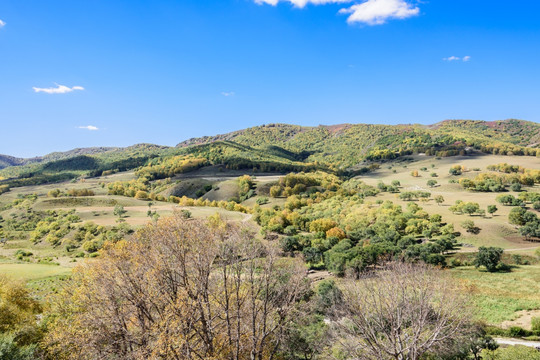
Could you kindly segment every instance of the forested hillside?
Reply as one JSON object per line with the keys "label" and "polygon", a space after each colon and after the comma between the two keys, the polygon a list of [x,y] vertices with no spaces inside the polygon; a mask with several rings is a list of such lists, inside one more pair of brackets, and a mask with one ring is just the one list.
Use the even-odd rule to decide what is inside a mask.
{"label": "forested hillside", "polygon": [[421,152],[441,156],[451,156],[473,150],[496,154],[525,155],[536,155],[540,137],[540,126],[535,123],[519,120],[510,120],[490,122],[466,120],[449,120],[431,126],[413,125],[392,125],[346,124],[330,126],[306,127],[282,124],[272,124],[247,129],[227,134],[193,139],[180,143],[177,147],[182,147],[226,141],[234,142],[242,145],[256,147],[279,147],[295,154],[303,154],[302,161],[320,163],[343,168],[354,166],[363,160],[385,160]]}
{"label": "forested hillside", "polygon": [[63,153],[53,153],[42,158],[22,159],[0,156],[0,165],[8,167],[0,171],[0,178],[10,186],[18,186],[59,181],[82,176],[93,176],[141,168],[139,174],[145,174],[150,179],[166,178],[187,171],[180,165],[197,158],[198,167],[223,165],[230,169],[248,169],[262,172],[275,171],[279,172],[321,170],[344,174],[355,174],[369,171],[370,163],[391,160],[402,156],[420,153],[445,157],[475,152],[504,155],[519,155],[536,156],[539,152],[540,126],[535,123],[519,120],[510,120],[490,122],[466,120],[449,120],[431,126],[415,125],[392,125],[346,124],[329,126],[307,127],[283,124],[271,124],[250,128],[221,135],[190,139],[179,144],[174,148],[148,144],[141,144],[126,148],[98,148],[78,149]]}

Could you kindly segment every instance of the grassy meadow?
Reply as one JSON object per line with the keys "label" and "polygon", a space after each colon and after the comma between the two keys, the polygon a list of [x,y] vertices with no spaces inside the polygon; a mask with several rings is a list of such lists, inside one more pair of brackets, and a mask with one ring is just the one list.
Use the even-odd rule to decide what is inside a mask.
{"label": "grassy meadow", "polygon": [[[374,187],[381,181],[388,184],[397,179],[401,184],[400,191],[427,191],[431,193],[431,200],[416,202],[429,214],[441,214],[444,222],[454,224],[456,230],[463,235],[457,240],[465,245],[456,250],[467,253],[475,252],[479,246],[494,246],[503,248],[508,253],[532,256],[540,244],[529,242],[520,237],[516,227],[507,221],[511,208],[498,204],[495,199],[500,193],[481,193],[466,191],[458,184],[448,182],[456,177],[449,174],[450,167],[459,164],[467,169],[460,177],[472,178],[481,171],[485,171],[487,165],[505,162],[535,169],[540,168],[540,159],[533,157],[515,157],[486,155],[439,158],[431,156],[416,155],[405,161],[392,161],[381,164],[379,169],[357,178]],[[77,227],[87,223],[110,228],[120,224],[114,208],[119,205],[124,208],[122,222],[135,230],[153,220],[148,215],[149,211],[163,217],[169,216],[175,211],[188,210],[193,218],[203,218],[219,213],[224,219],[249,224],[258,233],[260,228],[252,219],[251,215],[215,207],[193,206],[180,206],[173,203],[143,200],[130,197],[108,194],[107,184],[120,181],[128,182],[136,179],[134,172],[125,172],[112,175],[54,184],[38,185],[15,188],[0,196],[0,206],[5,207],[17,199],[29,194],[37,194],[37,199],[29,206],[34,211],[40,212],[73,210],[78,219]],[[470,294],[478,312],[478,318],[490,324],[500,325],[506,322],[520,321],[522,311],[540,310],[540,264],[519,266],[507,273],[488,273],[467,265],[451,269],[452,275],[461,282]],[[0,246],[0,273],[26,282],[40,296],[56,288],[76,264],[82,261],[92,261],[90,254],[67,251],[63,244],[52,246],[44,241],[32,242],[24,232],[19,232],[15,238]],[[161,190],[164,195],[196,197],[197,192],[204,188],[208,189],[201,198],[211,201],[226,201],[239,196],[238,176],[246,171],[225,171],[216,167],[209,167],[175,176],[170,185]],[[253,208],[261,197],[268,198],[261,206],[264,210],[283,206],[287,199],[283,197],[269,197],[269,189],[279,181],[281,175],[251,173],[255,185],[254,194],[241,204]],[[481,208],[496,204],[499,210],[494,215],[478,216],[456,215],[449,210],[456,200],[479,202]],[[95,195],[86,197],[47,197],[48,192],[56,189],[64,191],[86,189],[93,191]],[[372,202],[389,200],[406,208],[407,202],[399,199],[398,194],[383,192],[368,200]],[[5,219],[24,214],[25,209],[12,207],[0,211],[0,215]],[[479,234],[468,234],[460,224],[467,219],[472,219],[480,230]],[[444,202],[438,206],[432,199],[438,195],[444,196]],[[20,250],[31,253],[30,257],[16,258]],[[437,184],[433,188],[427,185],[427,180],[436,180]],[[523,189],[529,191],[539,191],[536,186]],[[410,176],[413,170],[418,170],[419,177]],[[519,323],[525,327],[531,324],[524,316],[526,323]],[[74,229],[65,238],[74,237]]]}

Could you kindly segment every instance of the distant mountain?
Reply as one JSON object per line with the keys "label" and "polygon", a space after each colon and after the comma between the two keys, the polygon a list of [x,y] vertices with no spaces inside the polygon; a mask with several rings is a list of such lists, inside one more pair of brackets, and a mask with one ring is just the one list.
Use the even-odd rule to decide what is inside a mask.
{"label": "distant mountain", "polygon": [[4,155],[0,154],[0,169],[6,168],[6,167],[23,165],[26,163],[27,159],[13,157],[13,156]]}
{"label": "distant mountain", "polygon": [[82,155],[93,155],[119,149],[115,147],[91,147],[89,148],[79,148],[64,152],[54,152],[41,157],[25,158],[18,158],[7,155],[0,154],[0,169],[2,169],[11,166],[18,166],[30,164],[54,161]]}
{"label": "distant mountain", "polygon": [[2,182],[17,186],[67,180],[82,175],[97,176],[106,171],[113,172],[130,170],[142,166],[149,160],[159,156],[166,151],[169,147],[151,144],[138,144],[124,148],[116,147],[82,148],[64,152],[55,152],[42,157],[27,159],[22,159],[6,156],[1,156],[5,167],[0,170],[0,178],[5,178]]}
{"label": "distant mountain", "polygon": [[540,156],[540,125],[533,122],[511,119],[502,121],[448,120],[429,126],[416,124],[398,125],[347,124],[311,127],[283,124],[271,124],[254,127],[219,135],[194,138],[182,142],[173,148],[149,144],[140,144],[125,148],[95,148],[77,149],[67,152],[53,153],[40,158],[22,159],[6,156],[0,156],[0,164],[6,168],[0,171],[0,177],[12,186],[17,186],[70,179],[81,175],[96,176],[106,173],[136,169],[149,180],[170,177],[179,172],[188,171],[194,166],[221,165],[231,169],[250,169],[254,171],[297,171],[318,169],[348,174],[366,171],[371,162],[382,162],[404,156],[421,153],[443,157],[481,152],[491,154]]}

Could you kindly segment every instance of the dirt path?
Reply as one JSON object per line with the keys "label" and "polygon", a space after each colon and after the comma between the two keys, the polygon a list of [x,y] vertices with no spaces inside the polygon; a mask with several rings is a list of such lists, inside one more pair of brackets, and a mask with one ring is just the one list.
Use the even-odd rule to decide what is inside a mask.
{"label": "dirt path", "polygon": [[520,345],[537,348],[540,348],[540,342],[536,342],[523,340],[516,339],[500,338],[494,338],[494,339],[498,344],[503,345],[512,345],[512,346],[516,345]]}
{"label": "dirt path", "polygon": [[[109,206],[95,206],[93,207],[75,207],[76,211],[81,213],[85,213],[97,211],[99,212],[104,211],[113,211],[115,207]],[[124,210],[131,211],[145,212],[150,208],[147,206],[124,206]],[[151,210],[167,210],[171,211],[176,208],[179,208],[175,205],[152,205]],[[61,207],[56,210],[69,210],[74,209],[67,207]]]}
{"label": "dirt path", "polygon": [[539,246],[524,248],[508,249],[503,250],[506,252],[517,251],[529,250],[533,250],[536,249],[540,247],[540,245],[537,245]]}

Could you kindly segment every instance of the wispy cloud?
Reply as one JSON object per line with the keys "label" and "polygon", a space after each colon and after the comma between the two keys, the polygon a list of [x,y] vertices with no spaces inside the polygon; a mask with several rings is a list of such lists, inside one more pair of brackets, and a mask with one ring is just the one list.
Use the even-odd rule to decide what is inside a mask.
{"label": "wispy cloud", "polygon": [[380,25],[385,23],[390,19],[404,19],[418,15],[420,11],[418,7],[411,4],[404,0],[368,0],[362,3],[353,5],[348,8],[339,10],[341,14],[350,14],[347,20],[348,23],[361,23],[369,25]]}
{"label": "wispy cloud", "polygon": [[471,60],[471,56],[458,57],[456,56],[451,56],[449,57],[443,58],[444,61],[452,62],[455,61],[460,61],[467,62]]}
{"label": "wispy cloud", "polygon": [[98,131],[99,129],[98,127],[91,125],[87,125],[89,126],[80,126],[77,128],[82,129],[83,129],[91,131]]}
{"label": "wispy cloud", "polygon": [[335,3],[350,3],[354,1],[352,0],[255,0],[255,3],[260,4],[268,4],[274,6],[275,6],[280,2],[287,2],[292,4],[297,7],[302,8],[306,6],[308,4],[321,5]]}
{"label": "wispy cloud", "polygon": [[226,97],[230,97],[235,95],[235,92],[221,92],[221,95]]}
{"label": "wispy cloud", "polygon": [[340,14],[350,14],[346,21],[351,24],[360,23],[370,25],[378,25],[386,23],[389,19],[403,19],[418,15],[421,9],[411,3],[418,0],[253,0],[258,4],[268,4],[274,6],[281,2],[285,2],[290,3],[299,8],[303,8],[309,4],[317,5],[332,4],[352,4],[352,5],[339,11]]}
{"label": "wispy cloud", "polygon": [[0,19],[0,28],[4,27],[6,24],[3,20]]}
{"label": "wispy cloud", "polygon": [[63,85],[56,84],[56,87],[47,88],[43,88],[33,87],[33,90],[37,93],[44,92],[42,93],[53,94],[63,94],[72,92],[77,90],[81,91],[85,89],[81,86],[68,87]]}

